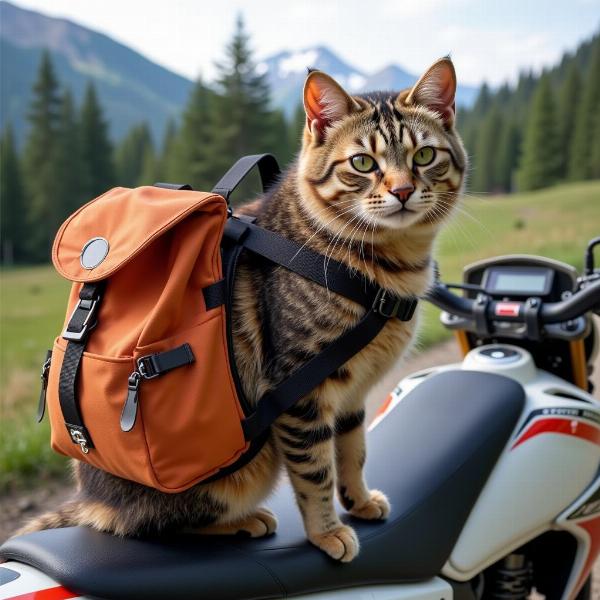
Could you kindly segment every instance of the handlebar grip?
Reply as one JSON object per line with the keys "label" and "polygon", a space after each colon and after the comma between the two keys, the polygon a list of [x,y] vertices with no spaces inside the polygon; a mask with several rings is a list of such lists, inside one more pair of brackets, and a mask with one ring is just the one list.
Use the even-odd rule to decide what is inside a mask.
{"label": "handlebar grip", "polygon": [[542,322],[547,324],[561,322],[575,318],[600,306],[600,279],[589,284],[584,288],[564,301],[542,305],[541,310],[541,318]]}
{"label": "handlebar grip", "polygon": [[[600,305],[600,280],[591,283],[586,287],[567,299],[559,302],[542,304],[539,315],[541,325],[563,322],[576,318]],[[474,300],[457,296],[441,283],[437,283],[426,295],[426,299],[443,310],[463,318],[470,319],[474,318]],[[506,304],[499,301],[490,301],[488,308],[488,317],[492,320],[519,322],[524,322],[524,302],[510,302],[519,305],[519,310],[511,315],[497,314],[498,304]]]}

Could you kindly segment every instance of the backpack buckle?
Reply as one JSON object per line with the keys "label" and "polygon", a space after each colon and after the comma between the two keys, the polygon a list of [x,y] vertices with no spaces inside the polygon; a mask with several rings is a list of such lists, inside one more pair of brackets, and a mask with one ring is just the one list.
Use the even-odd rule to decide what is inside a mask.
{"label": "backpack buckle", "polygon": [[[100,298],[94,299],[80,299],[77,304],[71,315],[67,326],[63,332],[62,337],[67,340],[80,342],[86,337],[88,333],[96,324],[95,316],[99,305]],[[84,313],[82,324],[78,323],[76,317],[80,317]]]}
{"label": "backpack buckle", "polygon": [[141,376],[145,379],[152,379],[157,377],[161,374],[155,367],[152,361],[154,355],[147,355],[140,357],[137,361],[138,371]]}
{"label": "backpack buckle", "polygon": [[89,453],[89,449],[94,446],[92,446],[86,431],[84,427],[81,427],[67,424],[67,428],[70,436],[73,443],[79,445],[82,453],[87,454]]}

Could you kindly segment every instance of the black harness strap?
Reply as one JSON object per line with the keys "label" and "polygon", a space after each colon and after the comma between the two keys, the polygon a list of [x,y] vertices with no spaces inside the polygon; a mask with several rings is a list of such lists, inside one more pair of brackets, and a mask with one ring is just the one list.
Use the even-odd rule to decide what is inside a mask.
{"label": "black harness strap", "polygon": [[59,400],[66,428],[73,442],[81,447],[82,452],[87,454],[90,448],[94,447],[91,437],[84,424],[79,409],[79,404],[77,398],[77,380],[81,362],[89,333],[96,324],[98,308],[104,286],[104,282],[85,283],[79,294],[79,301],[70,318],[62,337],[68,341],[61,369],[59,380]]}
{"label": "black harness strap", "polygon": [[281,415],[369,344],[378,335],[388,319],[370,309],[356,325],[326,347],[321,353],[309,360],[278,386],[264,395],[257,404],[254,412],[241,423],[246,439],[253,439],[262,433]]}
{"label": "black harness strap", "polygon": [[374,283],[349,273],[346,265],[330,260],[325,267],[323,256],[299,244],[258,226],[245,219],[230,218],[226,226],[224,236],[236,250],[230,254],[234,264],[227,264],[226,276],[229,300],[232,296],[237,260],[242,249],[246,249],[290,270],[363,306],[367,310],[359,322],[322,351],[299,368],[289,377],[275,388],[266,393],[258,402],[254,411],[242,423],[246,439],[251,440],[263,433],[278,417],[369,344],[379,333],[389,318],[397,318],[403,321],[412,320],[417,304],[417,298],[400,298]]}
{"label": "black harness strap", "polygon": [[224,236],[240,244],[245,248],[287,269],[361,305],[372,304],[379,289],[377,285],[357,275],[353,277],[346,266],[334,260],[325,260],[324,256],[296,242],[242,219],[233,217],[229,219],[226,225]]}

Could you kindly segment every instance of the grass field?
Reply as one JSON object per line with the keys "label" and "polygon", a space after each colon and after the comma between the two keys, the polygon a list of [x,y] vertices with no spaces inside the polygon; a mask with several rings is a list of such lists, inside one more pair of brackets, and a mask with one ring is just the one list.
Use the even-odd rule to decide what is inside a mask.
{"label": "grass field", "polygon": [[[39,375],[45,352],[62,326],[69,285],[48,266],[2,271],[0,291],[0,457],[0,486],[12,486],[64,472],[64,460],[49,450],[47,419],[41,426],[35,423],[34,418],[39,392]],[[537,192],[517,195],[468,198],[460,212],[441,237],[436,253],[443,279],[447,281],[459,281],[463,265],[485,257],[511,253],[539,254],[569,263],[581,270],[585,245],[589,238],[600,234],[600,181],[559,186]],[[442,339],[448,334],[439,326],[437,309],[426,305],[419,345],[424,348]]]}

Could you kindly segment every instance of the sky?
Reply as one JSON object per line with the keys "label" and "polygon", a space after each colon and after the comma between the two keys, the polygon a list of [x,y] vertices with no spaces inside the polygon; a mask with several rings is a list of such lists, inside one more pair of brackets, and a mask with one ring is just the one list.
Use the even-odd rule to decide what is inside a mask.
{"label": "sky", "polygon": [[189,78],[203,77],[210,79],[214,73],[214,64],[223,54],[223,48],[233,33],[237,14],[243,15],[257,61],[284,49],[296,50],[316,45],[327,45],[344,60],[370,74],[392,62],[414,74],[419,74],[437,58],[450,53],[455,63],[459,80],[469,84],[514,82],[521,70],[532,68],[536,70],[557,63],[565,51],[574,50],[578,44],[600,30],[600,0],[245,0],[44,0],[15,0],[16,4],[54,16],[64,17],[105,34],[143,54],[155,62]]}

